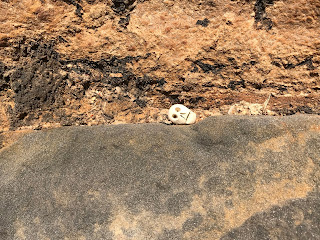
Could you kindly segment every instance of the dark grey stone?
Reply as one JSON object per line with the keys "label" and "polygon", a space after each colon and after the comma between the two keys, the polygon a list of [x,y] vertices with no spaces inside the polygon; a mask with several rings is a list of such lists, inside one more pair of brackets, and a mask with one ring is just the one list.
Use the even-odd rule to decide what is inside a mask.
{"label": "dark grey stone", "polygon": [[[192,126],[171,126],[159,124],[120,125],[87,127],[65,127],[57,129],[41,131],[27,135],[11,146],[0,150],[0,239],[142,239],[217,239],[222,236],[226,239],[274,239],[278,234],[280,239],[316,239],[320,236],[319,229],[320,210],[318,202],[320,162],[319,150],[320,142],[320,116],[309,116],[301,115],[288,117],[260,117],[230,116],[212,117]],[[269,195],[261,190],[265,188],[277,190],[279,185],[286,189],[283,193]],[[237,211],[237,219],[229,219],[233,211]],[[263,206],[258,200],[265,201]],[[244,212],[251,212],[249,217]]]}
{"label": "dark grey stone", "polygon": [[308,197],[304,199],[293,200],[281,207],[276,206],[265,212],[256,214],[245,222],[242,226],[231,231],[221,238],[223,240],[229,240],[233,239],[242,240],[252,239],[261,240],[275,239],[288,240],[294,239],[301,240],[315,240],[320,239],[320,196],[318,193],[317,195]]}

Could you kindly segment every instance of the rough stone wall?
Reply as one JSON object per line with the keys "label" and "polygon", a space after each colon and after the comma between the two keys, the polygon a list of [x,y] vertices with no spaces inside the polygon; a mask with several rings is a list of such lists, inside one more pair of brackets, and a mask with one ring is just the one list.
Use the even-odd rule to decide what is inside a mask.
{"label": "rough stone wall", "polygon": [[244,106],[231,114],[261,114],[261,112],[244,111],[250,104],[263,104],[271,94],[267,114],[278,115],[288,115],[298,113],[320,114],[320,1],[295,0],[214,0],[175,0],[136,1],[132,0],[0,0],[0,130],[4,134],[9,130],[38,129],[63,125],[92,125],[125,122],[166,122],[165,111],[172,103],[182,103],[194,110],[201,119],[211,115],[227,114],[231,106],[236,104]]}

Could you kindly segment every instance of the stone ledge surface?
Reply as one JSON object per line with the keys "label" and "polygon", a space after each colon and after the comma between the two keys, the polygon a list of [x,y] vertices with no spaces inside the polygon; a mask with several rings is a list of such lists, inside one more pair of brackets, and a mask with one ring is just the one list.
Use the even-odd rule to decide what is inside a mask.
{"label": "stone ledge surface", "polygon": [[57,129],[41,131],[27,135],[14,144],[0,151],[0,239],[203,239],[320,239],[320,197],[319,192],[320,174],[320,116],[295,115],[288,117],[266,117],[228,116],[210,117],[192,126],[171,126],[163,124],[135,124],[87,127],[65,127]]}

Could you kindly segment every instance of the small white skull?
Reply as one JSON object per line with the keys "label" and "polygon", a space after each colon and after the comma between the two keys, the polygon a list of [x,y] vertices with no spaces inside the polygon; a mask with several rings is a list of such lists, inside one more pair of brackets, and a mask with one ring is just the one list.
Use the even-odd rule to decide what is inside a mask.
{"label": "small white skull", "polygon": [[196,114],[189,109],[185,106],[180,104],[174,104],[176,105],[171,106],[169,110],[168,115],[169,119],[175,124],[191,124],[195,123],[196,119]]}

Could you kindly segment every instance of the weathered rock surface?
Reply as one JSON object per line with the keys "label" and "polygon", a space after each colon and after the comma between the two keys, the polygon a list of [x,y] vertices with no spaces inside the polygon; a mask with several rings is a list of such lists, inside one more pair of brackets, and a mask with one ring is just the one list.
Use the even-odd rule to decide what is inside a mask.
{"label": "weathered rock surface", "polygon": [[175,103],[182,103],[196,112],[200,119],[212,115],[227,113],[231,105],[244,101],[245,109],[239,113],[253,113],[246,110],[247,104],[261,104],[272,94],[268,107],[270,114],[287,115],[297,113],[320,114],[320,108],[320,37],[320,0],[186,0],[36,0],[0,0],[0,132],[22,128],[44,128],[65,125],[92,125],[114,123],[161,122],[165,119],[164,109]]}
{"label": "weathered rock surface", "polygon": [[320,239],[320,117],[300,115],[288,117],[259,117],[229,116],[211,117],[192,126],[171,126],[153,123],[148,124],[100,126],[66,127],[32,133],[24,137],[10,147],[3,148],[0,153],[0,239],[201,239]]}

